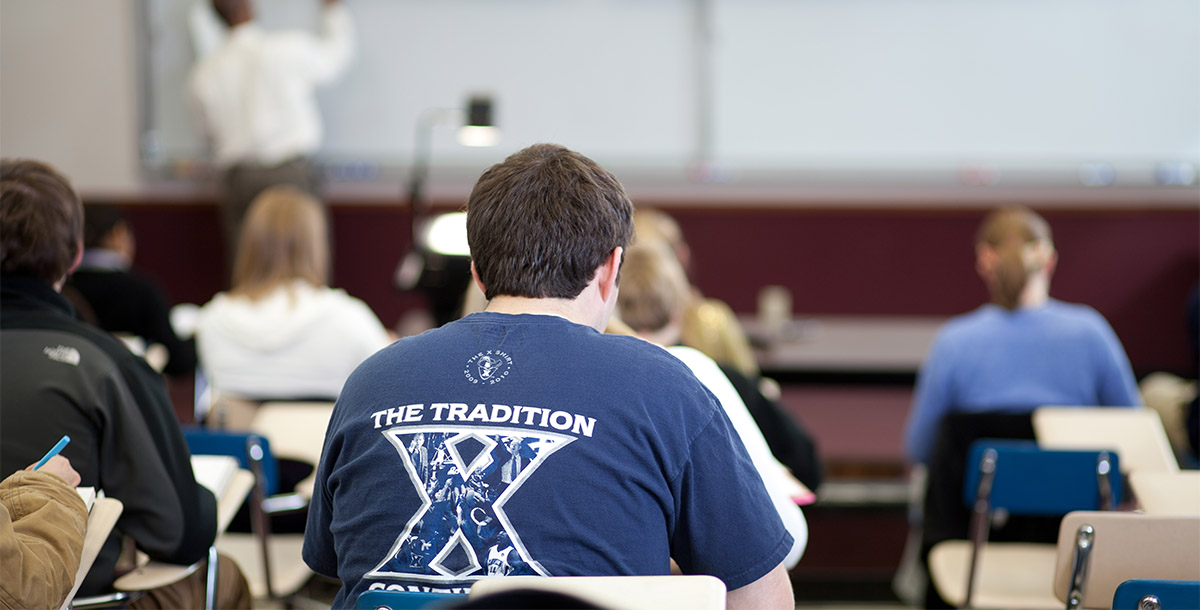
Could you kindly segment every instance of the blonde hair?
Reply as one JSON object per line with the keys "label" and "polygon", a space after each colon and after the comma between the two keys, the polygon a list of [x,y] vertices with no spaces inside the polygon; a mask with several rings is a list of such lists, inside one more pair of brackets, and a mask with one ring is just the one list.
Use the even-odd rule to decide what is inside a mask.
{"label": "blonde hair", "polygon": [[993,211],[984,220],[977,234],[976,241],[977,249],[986,246],[996,251],[998,261],[987,283],[994,303],[1010,310],[1015,309],[1031,275],[1045,267],[1053,259],[1055,251],[1049,224],[1038,214],[1025,206],[1010,206]]}
{"label": "blonde hair", "polygon": [[267,189],[254,199],[248,211],[239,239],[233,272],[233,294],[256,300],[263,297],[279,286],[300,279],[314,286],[324,286],[328,282],[330,263],[327,229],[324,211],[318,201],[306,193],[292,186],[276,186]]}
{"label": "blonde hair", "polygon": [[690,288],[681,265],[664,241],[638,241],[627,250],[622,268],[618,307],[621,320],[636,332],[652,332],[661,330],[680,317],[686,308],[690,295]]}
{"label": "blonde hair", "polygon": [[664,241],[674,249],[684,242],[682,231],[677,222],[672,217],[661,211],[655,209],[637,207],[634,213],[635,243],[644,243],[652,241]]}

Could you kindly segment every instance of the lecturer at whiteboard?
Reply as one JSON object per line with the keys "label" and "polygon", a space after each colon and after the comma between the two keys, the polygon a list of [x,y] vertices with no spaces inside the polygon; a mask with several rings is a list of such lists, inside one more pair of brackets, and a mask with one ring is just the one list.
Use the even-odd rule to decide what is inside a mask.
{"label": "lecturer at whiteboard", "polygon": [[[191,76],[191,93],[196,101],[217,164],[222,168],[225,193],[222,215],[228,252],[232,253],[246,208],[259,191],[277,184],[291,184],[319,197],[320,175],[311,158],[321,145],[322,129],[315,93],[317,87],[331,82],[343,72],[354,55],[354,27],[349,13],[339,0],[322,0],[317,34],[299,31],[266,32],[256,21],[251,0],[212,0],[212,10],[229,29],[223,38],[210,52],[198,47],[199,60]],[[201,37],[193,18],[193,36]]]}

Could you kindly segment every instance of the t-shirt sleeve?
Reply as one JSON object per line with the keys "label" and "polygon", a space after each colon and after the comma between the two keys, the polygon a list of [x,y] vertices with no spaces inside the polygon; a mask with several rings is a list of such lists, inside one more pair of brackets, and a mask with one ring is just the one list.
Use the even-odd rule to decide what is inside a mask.
{"label": "t-shirt sleeve", "polygon": [[730,591],[752,583],[783,562],[793,543],[793,538],[785,529],[760,478],[726,416],[716,408],[713,417],[691,444],[688,459],[679,475],[671,484],[677,495],[677,520],[671,543],[671,555],[685,573],[713,575],[721,579]]}
{"label": "t-shirt sleeve", "polygon": [[330,520],[332,509],[323,482],[320,471],[309,508],[302,550],[302,559],[314,572],[331,577],[337,577],[337,559],[330,536]]}
{"label": "t-shirt sleeve", "polygon": [[[327,438],[317,467],[313,494],[309,505],[301,558],[314,572],[334,578],[338,578],[338,564],[331,533],[332,511],[331,495],[327,486],[328,471],[337,452],[329,448],[329,439]],[[335,428],[331,424],[328,434],[332,436]]]}

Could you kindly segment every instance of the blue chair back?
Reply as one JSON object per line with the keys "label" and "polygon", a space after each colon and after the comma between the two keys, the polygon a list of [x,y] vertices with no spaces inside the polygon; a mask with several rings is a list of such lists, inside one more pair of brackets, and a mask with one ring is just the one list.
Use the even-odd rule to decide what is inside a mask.
{"label": "blue chair back", "polygon": [[360,594],[354,605],[354,610],[426,610],[445,606],[466,600],[467,594],[373,590]]}
{"label": "blue chair back", "polygon": [[[981,439],[971,445],[963,500],[969,506],[974,504],[982,477],[980,466],[988,449],[995,451],[995,475],[991,485],[990,503],[992,510],[1003,509],[1014,515],[1058,516],[1076,510],[1095,510],[1103,508],[1103,497],[1109,495],[1113,506],[1120,504],[1124,485],[1116,453],[1091,450],[1040,450],[1035,442],[995,439]],[[1098,469],[1106,469],[1108,490],[1104,489],[1105,481],[1098,473]],[[1107,457],[1108,463],[1102,466],[1102,457]]]}
{"label": "blue chair back", "polygon": [[1112,604],[1113,610],[1193,610],[1200,607],[1200,581],[1141,579],[1132,579],[1122,583],[1117,587]]}
{"label": "blue chair back", "polygon": [[220,430],[211,430],[195,426],[187,426],[183,428],[185,439],[192,454],[207,455],[223,455],[232,457],[238,460],[240,466],[253,472],[256,470],[251,463],[251,452],[256,446],[261,448],[262,454],[257,458],[261,460],[263,476],[263,491],[268,497],[277,494],[279,482],[278,467],[267,439],[250,432],[235,432]]}

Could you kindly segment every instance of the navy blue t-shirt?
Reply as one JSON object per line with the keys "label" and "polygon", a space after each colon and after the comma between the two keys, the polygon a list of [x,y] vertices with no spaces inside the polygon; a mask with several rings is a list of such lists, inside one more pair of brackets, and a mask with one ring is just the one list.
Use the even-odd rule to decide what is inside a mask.
{"label": "navy blue t-shirt", "polygon": [[715,575],[731,590],[752,583],[781,562],[792,543],[740,441],[716,400],[681,362],[662,349],[632,337],[606,335],[558,317],[483,312],[396,343],[367,360],[347,379],[326,435],[302,556],[315,571],[344,581],[334,606],[350,605],[361,592],[374,588],[463,592],[481,577],[500,575],[617,575],[668,574],[670,557],[687,573]]}

